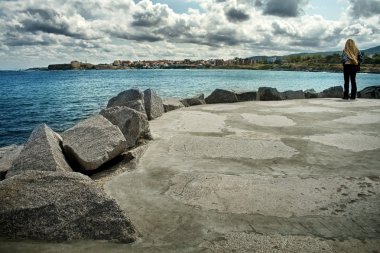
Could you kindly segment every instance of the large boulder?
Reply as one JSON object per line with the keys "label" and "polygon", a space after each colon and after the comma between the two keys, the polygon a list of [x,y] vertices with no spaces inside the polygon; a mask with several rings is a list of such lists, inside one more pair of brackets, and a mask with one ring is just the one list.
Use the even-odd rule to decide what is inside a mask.
{"label": "large boulder", "polygon": [[280,93],[276,88],[266,87],[260,87],[258,91],[258,95],[257,96],[259,101],[274,101],[281,100],[283,99]]}
{"label": "large boulder", "polygon": [[237,92],[236,95],[239,103],[240,102],[253,101],[257,100],[257,92],[255,91],[246,91],[244,92]]}
{"label": "large boulder", "polygon": [[34,129],[20,155],[14,160],[12,165],[6,175],[7,178],[11,177],[29,170],[50,171],[63,171],[70,172],[72,170],[65,158],[61,148],[62,141],[61,137],[45,124],[41,124]]}
{"label": "large boulder", "polygon": [[144,94],[138,89],[130,89],[120,93],[115,97],[111,98],[108,102],[107,107],[108,108],[116,106],[125,106],[145,114],[146,113],[145,109],[144,98]]}
{"label": "large boulder", "polygon": [[204,94],[200,94],[190,98],[186,98],[179,101],[186,107],[198,105],[206,104],[204,96]]}
{"label": "large boulder", "polygon": [[153,89],[148,89],[144,91],[144,96],[145,110],[149,120],[152,120],[162,116],[164,113],[164,108],[162,100],[156,93]]}
{"label": "large boulder", "polygon": [[164,108],[165,112],[167,112],[178,109],[185,107],[178,99],[170,98],[171,99],[164,100],[163,103]]}
{"label": "large boulder", "polygon": [[282,92],[282,97],[287,100],[296,99],[305,99],[305,95],[303,91],[301,90],[294,91],[290,90],[288,91]]}
{"label": "large boulder", "polygon": [[357,97],[358,95],[358,98],[378,99],[380,99],[380,86],[369,86],[371,87],[367,87],[362,90],[358,92]]}
{"label": "large boulder", "polygon": [[343,96],[343,88],[340,86],[334,86],[336,87],[331,87],[327,89],[323,90],[323,92],[321,92],[319,96],[323,98],[342,98]]}
{"label": "large boulder", "polygon": [[142,139],[152,139],[151,136],[148,119],[145,115],[135,110],[123,106],[121,107],[117,106],[101,110],[100,114],[110,121],[113,124],[119,127],[124,136],[126,140],[126,149],[134,147],[140,143]]}
{"label": "large boulder", "polygon": [[127,243],[135,241],[137,236],[136,231],[129,219],[114,200],[109,198],[100,188],[96,187],[90,178],[79,173],[68,172],[29,171],[0,182],[0,236],[12,239],[26,239],[52,241],[87,240],[112,240]]}
{"label": "large boulder", "polygon": [[126,141],[124,136],[120,129],[104,117],[100,115],[96,115],[81,122],[66,131],[62,134],[63,140],[63,147],[68,158],[72,161],[78,164],[85,170],[94,170],[100,167],[100,166],[116,157],[120,154],[125,151]]}
{"label": "large boulder", "polygon": [[18,157],[22,150],[24,146],[23,145],[17,146],[19,145],[12,145],[8,146],[0,148],[0,181],[4,179],[8,170],[10,169],[14,160]]}
{"label": "large boulder", "polygon": [[318,98],[319,96],[319,94],[313,89],[308,89],[304,91],[305,97],[307,99]]}
{"label": "large boulder", "polygon": [[234,91],[227,90],[221,89],[217,89],[213,91],[205,100],[207,104],[226,103],[233,103],[238,102],[237,96],[236,95]]}

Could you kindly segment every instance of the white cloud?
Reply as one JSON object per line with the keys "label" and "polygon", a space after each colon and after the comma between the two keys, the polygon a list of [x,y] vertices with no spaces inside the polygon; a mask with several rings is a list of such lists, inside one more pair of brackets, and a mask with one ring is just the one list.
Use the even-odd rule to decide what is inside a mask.
{"label": "white cloud", "polygon": [[[380,20],[379,15],[372,15],[378,9],[368,8],[380,0],[368,0],[362,1],[350,0],[350,6],[338,21],[327,20],[321,16],[304,14],[302,10],[309,2],[295,0],[286,7],[274,0],[191,0],[198,2],[202,9],[189,9],[187,13],[176,13],[166,4],[154,4],[149,0],[134,1],[130,0],[93,0],[89,1],[69,0],[15,0],[13,1],[0,1],[0,54],[11,57],[15,63],[19,57],[20,65],[31,62],[41,65],[57,61],[65,62],[75,59],[95,62],[111,62],[116,58],[132,59],[185,58],[221,58],[246,57],[259,54],[282,54],[306,51],[321,51],[338,49],[348,37],[352,37],[366,46],[375,46],[380,40],[379,34]],[[0,68],[6,64],[0,61]],[[274,2],[277,7],[273,10]]]}

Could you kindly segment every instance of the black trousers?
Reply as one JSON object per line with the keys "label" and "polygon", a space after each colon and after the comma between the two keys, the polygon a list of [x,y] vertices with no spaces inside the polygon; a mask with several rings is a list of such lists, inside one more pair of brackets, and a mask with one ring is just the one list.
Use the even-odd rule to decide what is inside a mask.
{"label": "black trousers", "polygon": [[348,98],[349,94],[349,84],[351,80],[351,99],[355,99],[356,98],[357,88],[356,81],[357,65],[348,64],[344,64],[344,97],[347,98]]}

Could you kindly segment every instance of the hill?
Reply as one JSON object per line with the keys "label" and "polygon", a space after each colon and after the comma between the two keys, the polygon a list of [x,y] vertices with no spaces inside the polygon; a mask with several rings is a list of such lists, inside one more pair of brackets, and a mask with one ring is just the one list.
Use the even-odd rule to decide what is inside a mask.
{"label": "hill", "polygon": [[[261,60],[269,58],[274,58],[274,57],[282,59],[281,58],[292,56],[312,56],[314,55],[327,56],[341,53],[341,51],[325,51],[327,52],[323,52],[305,53],[299,53],[281,56],[254,56],[246,58],[246,59],[253,60]],[[377,47],[370,48],[362,51],[365,55],[380,54],[380,46],[375,46]]]}

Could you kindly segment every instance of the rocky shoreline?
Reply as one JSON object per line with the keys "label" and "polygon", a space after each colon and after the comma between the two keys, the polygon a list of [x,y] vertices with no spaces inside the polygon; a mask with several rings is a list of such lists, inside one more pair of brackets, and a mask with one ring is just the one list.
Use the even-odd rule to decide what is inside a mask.
{"label": "rocky shoreline", "polygon": [[[80,122],[60,135],[44,124],[36,126],[24,147],[12,146],[0,149],[0,237],[15,239],[29,239],[47,241],[94,240],[108,240],[126,243],[134,242],[140,235],[138,231],[118,204],[106,194],[100,186],[113,175],[135,168],[139,158],[143,155],[148,142],[153,139],[149,126],[149,121],[160,117],[165,113],[179,108],[205,104],[230,103],[253,101],[270,101],[296,99],[329,98],[342,98],[343,88],[337,85],[317,94],[315,90],[278,92],[275,88],[263,87],[255,91],[237,92],[229,90],[217,89],[207,98],[202,94],[181,100],[171,99],[163,101],[154,90],[148,89],[143,92],[135,89],[124,91],[109,100],[107,107],[98,114]],[[380,99],[380,86],[370,86],[357,93],[359,98]]]}

